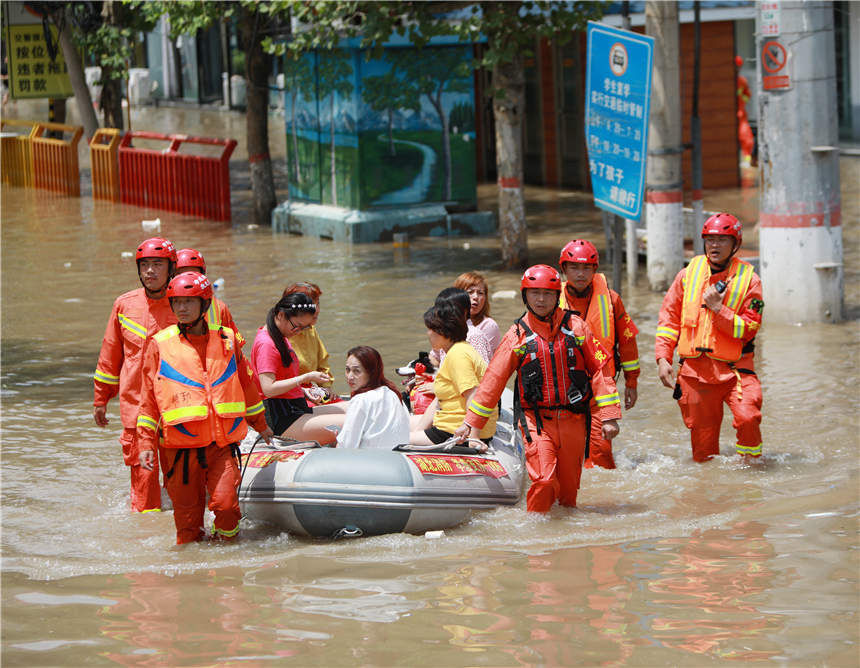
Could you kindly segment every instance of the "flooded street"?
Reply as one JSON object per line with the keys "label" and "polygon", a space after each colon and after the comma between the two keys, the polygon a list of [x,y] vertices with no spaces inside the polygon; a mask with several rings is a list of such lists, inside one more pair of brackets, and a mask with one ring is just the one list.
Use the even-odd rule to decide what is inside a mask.
{"label": "flooded street", "polygon": [[[240,328],[250,339],[285,286],[300,279],[318,283],[323,291],[319,331],[329,350],[338,392],[345,392],[344,352],[358,343],[376,346],[389,372],[428,347],[422,315],[437,293],[467,269],[484,272],[493,291],[519,291],[519,273],[501,269],[496,239],[414,238],[405,254],[386,244],[348,245],[282,234],[248,225],[247,193],[235,193],[233,226],[91,199],[88,187],[80,199],[2,186],[2,662],[4,666],[103,665],[452,665],[705,665],[721,661],[800,665],[857,666],[860,661],[858,519],[860,476],[858,407],[860,284],[860,158],[842,157],[842,184],[847,314],[854,319],[839,325],[781,325],[765,320],[755,353],[764,394],[763,459],[748,467],[734,457],[734,430],[726,417],[721,442],[723,455],[704,465],[695,464],[677,406],[658,379],[652,351],[662,294],[648,291],[642,263],[637,286],[622,285],[625,304],[640,330],[640,402],[624,416],[615,446],[617,470],[585,470],[577,510],[555,508],[546,518],[527,515],[524,503],[481,513],[437,539],[401,534],[337,542],[299,538],[262,525],[245,525],[237,544],[175,547],[172,513],[128,513],[128,472],[121,462],[117,401],[109,403],[107,430],[92,421],[92,376],[113,298],[138,285],[133,257],[124,257],[146,236],[139,221],[161,217],[163,237],[201,250]],[[603,241],[599,215],[583,194],[528,188],[531,261],[555,264],[562,244],[577,236]],[[157,130],[154,119],[170,119],[170,132],[222,136],[224,125],[240,141],[245,131],[242,116],[214,113],[199,125],[195,111],[153,109],[136,112],[135,128]],[[706,193],[705,208],[734,210],[747,222],[756,219],[756,190]],[[491,300],[492,316],[505,327],[524,310],[519,298]],[[283,160],[283,120],[271,117],[274,158]],[[495,186],[480,186],[480,199],[491,206]],[[242,141],[233,159],[246,159]],[[755,248],[753,229],[745,238]]]}

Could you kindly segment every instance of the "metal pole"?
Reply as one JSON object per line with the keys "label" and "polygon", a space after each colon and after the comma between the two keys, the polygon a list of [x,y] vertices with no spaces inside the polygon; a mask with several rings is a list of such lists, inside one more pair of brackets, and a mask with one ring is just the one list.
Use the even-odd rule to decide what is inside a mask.
{"label": "metal pole", "polygon": [[835,55],[834,11],[832,2],[780,1],[780,17],[776,25],[770,24],[769,36],[762,36],[762,10],[759,4],[757,22],[759,107],[760,225],[759,240],[764,299],[768,307],[768,318],[790,323],[803,322],[838,322],[843,318],[844,276],[842,240]]}
{"label": "metal pole", "polygon": [[[636,232],[637,226],[637,221],[630,219],[624,219],[626,250],[627,277],[629,286],[635,284],[638,265],[638,241]],[[630,10],[630,4],[629,0],[625,0],[622,4],[622,17],[623,15],[622,27],[626,30],[631,30],[631,22],[629,14]],[[614,288],[620,293],[620,280],[614,282]]]}

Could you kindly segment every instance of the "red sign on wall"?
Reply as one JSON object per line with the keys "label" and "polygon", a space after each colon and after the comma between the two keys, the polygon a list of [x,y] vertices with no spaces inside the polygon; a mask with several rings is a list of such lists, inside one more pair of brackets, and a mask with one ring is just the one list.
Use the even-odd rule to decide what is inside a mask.
{"label": "red sign on wall", "polygon": [[788,53],[784,46],[776,41],[772,40],[764,43],[761,54],[761,60],[763,72],[762,84],[763,90],[783,90],[791,88],[791,82],[788,70]]}

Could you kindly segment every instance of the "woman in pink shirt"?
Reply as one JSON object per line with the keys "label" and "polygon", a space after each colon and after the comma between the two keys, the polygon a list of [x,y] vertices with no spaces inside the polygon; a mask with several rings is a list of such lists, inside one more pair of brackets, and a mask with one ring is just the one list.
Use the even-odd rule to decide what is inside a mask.
{"label": "woman in pink shirt", "polygon": [[289,342],[289,337],[312,326],[316,310],[313,300],[305,294],[295,293],[281,298],[269,311],[265,326],[259,328],[252,348],[250,361],[256,383],[264,399],[267,421],[276,435],[300,441],[313,440],[325,445],[334,443],[337,431],[343,426],[348,401],[311,408],[304,395],[302,385],[308,383],[327,383],[332,381],[331,376],[324,372],[312,371],[303,374],[299,374],[299,361]]}

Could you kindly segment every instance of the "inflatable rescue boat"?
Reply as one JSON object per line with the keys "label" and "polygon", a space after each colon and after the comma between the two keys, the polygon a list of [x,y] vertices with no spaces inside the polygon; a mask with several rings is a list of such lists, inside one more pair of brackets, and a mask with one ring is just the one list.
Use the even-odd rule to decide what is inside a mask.
{"label": "inflatable rescue boat", "polygon": [[452,527],[468,519],[472,510],[517,504],[523,491],[524,453],[519,431],[514,428],[510,391],[506,390],[496,431],[489,449],[481,454],[476,448],[445,444],[425,447],[402,445],[392,450],[372,449],[344,449],[321,447],[314,442],[295,443],[276,441],[276,445],[256,444],[247,439],[243,446],[243,476],[239,492],[239,500],[244,516],[251,520],[266,522],[298,535],[333,537],[372,535],[401,532],[420,533]]}

